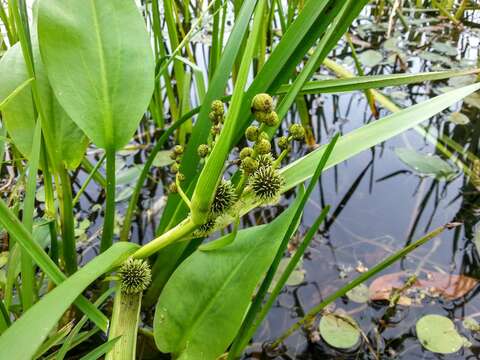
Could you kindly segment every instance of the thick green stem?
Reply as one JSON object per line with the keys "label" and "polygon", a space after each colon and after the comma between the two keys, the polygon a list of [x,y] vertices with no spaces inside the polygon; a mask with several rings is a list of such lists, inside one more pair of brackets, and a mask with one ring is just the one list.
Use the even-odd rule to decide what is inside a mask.
{"label": "thick green stem", "polygon": [[120,336],[122,337],[116,343],[112,350],[108,353],[105,359],[108,360],[135,360],[137,336],[139,321],[139,317],[141,306],[142,293],[132,294],[127,294],[121,291],[119,285],[117,285],[117,291],[115,296],[111,327],[109,334],[109,340],[112,340]]}
{"label": "thick green stem", "polygon": [[149,256],[170,244],[188,235],[196,229],[199,225],[194,224],[190,217],[189,217],[170,230],[161,235],[149,243],[143,246],[133,254],[133,258],[144,258]]}
{"label": "thick green stem", "polygon": [[61,186],[61,191],[62,195],[61,200],[61,211],[62,243],[62,255],[68,275],[74,273],[77,269],[77,258],[74,228],[73,203],[72,198],[71,183],[69,175],[66,169],[62,167],[59,171]]}
{"label": "thick green stem", "polygon": [[106,178],[107,182],[106,191],[106,200],[104,220],[102,237],[100,247],[100,251],[103,252],[111,246],[113,242],[113,236],[115,216],[115,151],[112,149],[106,149]]}

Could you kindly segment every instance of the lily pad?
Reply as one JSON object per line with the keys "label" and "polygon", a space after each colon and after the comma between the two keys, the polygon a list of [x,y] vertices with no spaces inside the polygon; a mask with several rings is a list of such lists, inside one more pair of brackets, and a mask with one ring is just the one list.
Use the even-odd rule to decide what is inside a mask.
{"label": "lily pad", "polygon": [[425,176],[432,176],[438,179],[442,179],[451,180],[456,174],[455,168],[454,168],[448,163],[446,161],[435,155],[430,155],[422,154],[410,149],[404,148],[396,148],[395,152],[399,159],[420,175]]}
{"label": "lily pad", "polygon": [[[302,267],[301,260],[296,268],[292,272],[287,280],[285,285],[290,286],[297,286],[303,283],[305,278],[305,271]],[[274,288],[279,280],[281,276],[287,267],[290,260],[290,258],[284,258],[280,261],[277,272],[275,274],[268,291],[271,292]]]}
{"label": "lily pad", "polygon": [[353,347],[359,343],[361,334],[360,333],[359,327],[355,320],[347,315],[338,313],[330,313],[322,316],[319,327],[320,333],[325,342],[333,347],[343,349],[348,349]]}
{"label": "lily pad", "polygon": [[165,151],[159,151],[155,157],[153,162],[153,166],[158,167],[163,167],[171,164],[175,161],[170,157],[172,151],[168,150],[163,150]]}
{"label": "lily pad", "polygon": [[463,321],[462,323],[464,328],[471,331],[475,332],[479,332],[480,330],[480,325],[474,318],[470,317],[466,317]]}
{"label": "lily pad", "polygon": [[347,297],[352,301],[358,303],[364,303],[368,302],[369,298],[369,289],[365,284],[361,284],[346,293]]}
{"label": "lily pad", "polygon": [[422,317],[416,324],[416,330],[417,336],[423,347],[432,352],[446,354],[455,353],[463,347],[464,343],[464,339],[457,331],[453,322],[445,316],[431,314]]}
{"label": "lily pad", "polygon": [[448,120],[456,124],[461,125],[465,125],[469,123],[470,121],[468,117],[464,114],[460,112],[453,112],[449,117],[449,119]]}
{"label": "lily pad", "polygon": [[377,65],[383,60],[383,55],[378,51],[372,50],[368,50],[363,52],[359,55],[359,59],[363,65],[369,67],[373,67]]}
{"label": "lily pad", "polygon": [[455,56],[459,53],[458,52],[457,48],[450,44],[446,43],[439,42],[435,42],[433,43],[432,44],[432,48],[436,51],[443,54],[450,56]]}

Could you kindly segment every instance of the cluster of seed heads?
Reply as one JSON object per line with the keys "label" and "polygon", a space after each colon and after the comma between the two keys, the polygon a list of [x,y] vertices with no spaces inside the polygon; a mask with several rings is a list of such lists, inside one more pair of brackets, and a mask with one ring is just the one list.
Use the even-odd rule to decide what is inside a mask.
{"label": "cluster of seed heads", "polygon": [[136,294],[142,292],[147,289],[151,282],[151,272],[150,267],[147,262],[141,259],[136,259],[130,258],[119,268],[118,274],[120,278],[121,284],[121,291],[127,294]]}
{"label": "cluster of seed heads", "polygon": [[[184,173],[183,175],[180,171],[180,165],[181,161],[184,151],[184,147],[180,145],[176,145],[172,150],[171,154],[170,152],[170,158],[175,161],[174,162],[170,167],[170,172],[174,174],[180,180],[178,181],[183,181],[185,178]],[[173,182],[169,184],[169,191],[174,193],[178,191],[177,186],[175,182]]]}
{"label": "cluster of seed heads", "polygon": [[254,193],[260,200],[264,201],[268,201],[277,197],[284,183],[284,178],[280,175],[278,171],[271,166],[264,166],[266,167],[261,167],[249,178],[249,183]]}

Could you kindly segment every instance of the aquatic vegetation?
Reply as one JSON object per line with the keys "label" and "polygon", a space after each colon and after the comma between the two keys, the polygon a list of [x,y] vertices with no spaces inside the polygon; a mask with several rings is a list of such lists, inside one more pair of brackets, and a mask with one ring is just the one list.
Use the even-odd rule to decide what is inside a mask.
{"label": "aquatic vegetation", "polygon": [[[63,358],[80,355],[77,344],[89,346],[86,358],[126,359],[141,358],[146,340],[154,347],[154,356],[169,352],[176,359],[238,359],[265,319],[284,286],[303,283],[303,276],[293,282],[290,275],[304,274],[298,265],[331,209],[325,204],[304,236],[300,236],[290,259],[284,257],[301,224],[305,207],[325,170],[412,128],[480,90],[480,82],[468,83],[401,110],[372,89],[478,74],[477,68],[426,73],[364,76],[361,66],[376,67],[384,56],[371,50],[356,56],[352,38],[347,37],[360,76],[354,77],[327,58],[367,5],[368,0],[276,2],[261,0],[195,2],[145,1],[139,9],[134,1],[37,0],[30,10],[24,0],[12,0],[0,4],[0,20],[6,31],[0,58],[0,173],[11,174],[0,200],[0,229],[7,252],[5,281],[0,292],[0,359]],[[305,115],[304,95],[363,91],[374,114],[380,104],[394,112],[345,134],[331,134],[318,145],[310,122],[288,115],[293,108]],[[273,350],[299,328],[311,328],[320,312],[337,299],[348,294],[387,267],[456,224],[446,224],[401,249],[328,296],[274,341]],[[318,329],[328,345],[346,350],[362,342],[362,328],[348,315],[332,312],[323,314]],[[456,170],[444,160],[397,150],[403,161],[425,174],[451,179]],[[289,191],[289,207],[264,224],[241,222],[245,215],[258,208],[278,204]],[[135,217],[147,216],[156,227],[139,245],[134,242]],[[210,34],[208,65],[197,56],[198,33]],[[92,180],[99,189],[98,205],[87,209],[81,206]],[[157,206],[145,205],[141,198],[147,179],[162,185],[159,191],[148,192]],[[322,62],[344,78],[315,80]],[[145,150],[133,165],[121,160],[121,154],[135,149]],[[82,259],[77,255],[81,247],[98,246],[98,254]],[[422,322],[416,326],[423,345],[431,351],[448,352],[425,342]],[[465,10],[463,1],[450,21],[458,22]],[[98,227],[90,242],[85,233],[93,223]],[[453,49],[439,43],[435,49],[448,55]],[[464,164],[457,169],[471,175],[472,171]],[[88,219],[93,213],[100,214],[101,222]],[[107,337],[92,338],[96,332],[104,333]],[[100,307],[107,300],[113,306]]]}

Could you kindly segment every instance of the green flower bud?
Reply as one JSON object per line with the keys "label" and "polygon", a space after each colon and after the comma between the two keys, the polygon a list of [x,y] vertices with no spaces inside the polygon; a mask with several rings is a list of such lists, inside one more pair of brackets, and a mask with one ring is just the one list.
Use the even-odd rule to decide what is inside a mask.
{"label": "green flower bud", "polygon": [[258,137],[257,141],[261,140],[263,139],[268,141],[270,140],[269,135],[265,132],[261,132]]}
{"label": "green flower bud", "polygon": [[264,116],[264,120],[263,122],[268,126],[273,127],[278,125],[280,121],[278,115],[275,111],[271,111],[273,112],[268,113]]}
{"label": "green flower bud", "polygon": [[241,167],[243,171],[247,174],[251,174],[256,171],[259,165],[257,161],[251,157],[245,157],[241,162]]}
{"label": "green flower bud", "polygon": [[284,183],[284,179],[279,173],[279,172],[271,167],[264,167],[258,169],[253,175],[250,179],[249,185],[250,185],[255,195],[260,199],[264,201],[270,200],[276,197],[279,193]]}
{"label": "green flower bud", "polygon": [[213,112],[218,116],[223,116],[224,114],[224,106],[221,100],[214,100],[211,105],[212,112]]}
{"label": "green flower bud", "polygon": [[230,181],[223,181],[223,179],[217,188],[214,199],[211,206],[211,213],[216,216],[220,215],[224,213],[229,210],[236,200],[236,195],[234,186],[232,185]]}
{"label": "green flower bud", "polygon": [[290,134],[293,138],[295,140],[301,141],[305,139],[305,131],[304,127],[300,124],[292,124],[289,129],[289,132]]}
{"label": "green flower bud", "polygon": [[197,151],[198,155],[202,158],[204,158],[208,155],[210,150],[207,144],[202,144],[198,146]]}
{"label": "green flower bud", "polygon": [[182,173],[177,173],[177,175],[176,175],[178,179],[180,182],[185,180],[186,178],[184,174]]}
{"label": "green flower bud", "polygon": [[253,111],[254,118],[260,123],[266,123],[266,118],[268,113],[261,111],[255,111],[254,113]]}
{"label": "green flower bud", "polygon": [[249,147],[244,147],[240,152],[239,156],[241,160],[245,159],[247,157],[251,157],[253,153],[253,149]]}
{"label": "green flower bud", "polygon": [[204,237],[208,236],[210,232],[214,229],[216,221],[216,219],[215,218],[211,218],[207,220],[207,222],[197,228],[198,229],[194,231],[193,235],[196,237]]}
{"label": "green flower bud", "polygon": [[254,146],[255,151],[259,154],[266,154],[270,152],[271,150],[271,145],[269,141],[265,139],[260,139]]}
{"label": "green flower bud", "polygon": [[253,98],[251,106],[253,112],[262,112],[269,113],[273,111],[274,107],[273,100],[271,96],[267,94],[263,93],[259,94],[258,94]]}
{"label": "green flower bud", "polygon": [[127,294],[136,294],[142,292],[147,289],[151,282],[151,272],[150,267],[147,262],[141,259],[134,259],[130,258],[120,267],[118,274],[120,278],[121,284],[121,291]]}
{"label": "green flower bud", "polygon": [[259,128],[255,126],[250,126],[246,129],[245,133],[245,137],[246,137],[248,141],[254,142],[257,141],[259,134]]}
{"label": "green flower bud", "polygon": [[169,192],[173,193],[177,193],[178,191],[176,184],[177,183],[171,182],[173,183],[170,183],[168,188]]}
{"label": "green flower bud", "polygon": [[170,166],[170,172],[174,173],[175,174],[179,171],[179,167],[180,167],[178,163],[176,162],[174,163]]}
{"label": "green flower bud", "polygon": [[281,150],[284,150],[289,148],[290,146],[290,142],[289,142],[287,137],[285,136],[281,136],[278,140],[278,145]]}
{"label": "green flower bud", "polygon": [[183,146],[180,145],[176,145],[173,149],[174,154],[176,154],[178,156],[183,154],[184,150]]}

